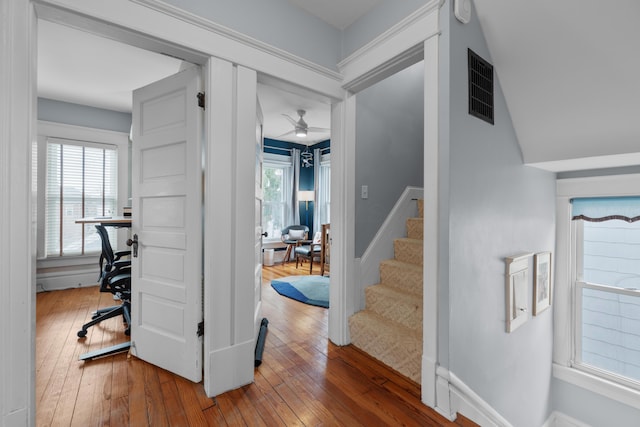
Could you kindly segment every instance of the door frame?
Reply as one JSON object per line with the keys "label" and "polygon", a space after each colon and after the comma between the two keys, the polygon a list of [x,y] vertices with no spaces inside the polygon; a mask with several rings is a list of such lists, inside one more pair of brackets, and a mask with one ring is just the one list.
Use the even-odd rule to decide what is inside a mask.
{"label": "door frame", "polygon": [[[356,267],[353,252],[355,238],[352,233],[354,220],[353,203],[355,195],[352,173],[355,162],[355,104],[352,95],[389,71],[389,64],[400,64],[403,57],[429,53],[429,66],[425,73],[426,87],[433,88],[434,74],[437,89],[437,53],[438,9],[444,2],[433,0],[340,64],[340,74],[270,46],[168,5],[148,0],[114,0],[107,3],[72,0],[43,0],[37,1],[8,0],[3,3],[5,37],[12,40],[11,46],[0,54],[4,58],[2,87],[11,88],[11,96],[0,104],[0,121],[13,124],[1,135],[11,159],[2,163],[9,166],[4,176],[19,175],[18,188],[30,195],[31,185],[29,176],[31,149],[24,141],[31,141],[37,127],[36,112],[36,7],[39,17],[87,30],[154,51],[168,52],[202,65],[197,58],[224,58],[228,61],[252,69],[265,76],[275,76],[326,97],[332,102],[332,136],[342,144],[331,145],[336,154],[332,168],[332,190],[337,190],[332,199],[332,227],[342,228],[345,233],[334,233],[334,259],[331,292],[338,301],[330,311],[330,338],[338,344],[349,343],[347,317],[353,310],[353,281]],[[35,375],[33,370],[34,344],[35,259],[31,241],[35,235],[30,222],[31,203],[29,197],[16,199],[14,193],[4,186],[0,186],[0,196],[11,205],[9,226],[14,231],[1,248],[20,257],[18,264],[3,257],[0,261],[4,277],[21,276],[20,284],[31,283],[30,290],[13,284],[11,298],[3,299],[2,308],[23,307],[23,311],[12,310],[14,323],[25,325],[23,329],[6,330],[3,348],[12,348],[2,360],[24,360],[17,370],[26,374],[18,377],[3,373],[2,379],[9,379],[8,386],[16,392],[11,396],[0,395],[0,409],[16,419],[32,420],[35,413],[34,393]],[[423,402],[435,407],[435,368],[437,364],[437,322],[430,331],[425,330],[423,365]],[[437,96],[429,101],[425,95],[425,122],[436,126],[425,132],[425,159],[437,149]],[[437,276],[438,259],[425,259],[425,267],[432,265],[436,267],[425,280],[425,302],[437,309]],[[432,245],[438,246],[437,223],[434,228],[425,229],[425,236],[435,236]],[[425,193],[434,188],[437,203],[437,183],[425,182]],[[205,88],[209,93],[213,89],[211,77],[206,75]],[[209,143],[212,137],[207,113],[206,138]],[[424,215],[438,214],[436,202]],[[335,185],[338,178],[351,176],[350,180]],[[205,302],[207,298],[207,284],[205,284]],[[425,176],[434,176],[431,169]],[[31,378],[25,386],[24,377]]]}

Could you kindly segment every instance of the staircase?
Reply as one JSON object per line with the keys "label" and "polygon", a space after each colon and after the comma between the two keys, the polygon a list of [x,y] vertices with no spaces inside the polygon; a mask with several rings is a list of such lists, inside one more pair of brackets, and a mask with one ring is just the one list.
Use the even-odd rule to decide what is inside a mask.
{"label": "staircase", "polygon": [[365,288],[366,308],[349,318],[350,332],[352,344],[419,384],[421,379],[423,288],[423,200],[418,200],[419,218],[408,218],[407,223],[407,237],[396,239],[394,243],[394,258],[380,262],[380,283]]}

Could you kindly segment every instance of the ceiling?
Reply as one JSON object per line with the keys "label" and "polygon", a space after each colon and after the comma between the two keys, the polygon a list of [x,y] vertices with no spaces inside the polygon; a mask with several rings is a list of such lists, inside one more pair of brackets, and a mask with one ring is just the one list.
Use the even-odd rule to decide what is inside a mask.
{"label": "ceiling", "polygon": [[636,0],[619,0],[614,2],[541,0],[529,1],[475,0],[474,5],[488,45],[496,74],[505,96],[511,117],[526,163],[540,165],[551,170],[573,170],[607,166],[625,166],[639,163],[637,154],[640,150],[640,86],[638,79],[640,64],[640,28],[636,19],[640,16],[640,3]]}
{"label": "ceiling", "polygon": [[[527,1],[475,0],[473,4],[488,45],[496,74],[506,99],[525,162],[548,165],[551,170],[569,170],[582,167],[568,164],[565,160],[578,157],[595,159],[608,155],[616,161],[607,166],[623,166],[639,160],[629,153],[640,152],[640,85],[637,81],[640,59],[640,27],[635,20],[640,14],[640,3],[636,0],[617,0],[615,6],[596,1],[565,1],[547,0]],[[47,22],[40,21],[38,80],[39,96],[120,111],[131,111],[131,90],[172,74],[185,66],[182,61],[145,51]],[[329,134],[310,134],[306,140],[278,136],[293,130],[283,113],[297,119],[296,110],[306,109],[305,121],[311,126],[329,128],[330,113],[328,104],[259,84],[259,96],[265,119],[264,136],[305,143],[327,139]],[[287,0],[339,29],[343,29],[383,0]]]}
{"label": "ceiling", "polygon": [[341,30],[347,27],[359,18],[375,7],[382,0],[288,0],[289,2],[302,9],[321,19],[327,23]]}

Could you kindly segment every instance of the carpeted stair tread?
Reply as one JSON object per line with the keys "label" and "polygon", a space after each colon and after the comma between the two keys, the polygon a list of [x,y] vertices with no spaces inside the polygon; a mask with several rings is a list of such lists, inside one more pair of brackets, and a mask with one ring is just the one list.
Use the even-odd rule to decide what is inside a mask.
{"label": "carpeted stair tread", "polygon": [[394,322],[388,320],[369,310],[362,310],[349,318],[352,344],[414,381],[421,382],[421,376],[422,334]]}
{"label": "carpeted stair tread", "polygon": [[390,259],[380,262],[380,283],[384,284],[418,295],[422,295],[423,291],[423,270],[422,266],[404,262],[393,259]]}
{"label": "carpeted stair tread", "polygon": [[407,238],[399,238],[394,240],[394,256],[396,260],[422,266],[423,262],[423,240]]}
{"label": "carpeted stair tread", "polygon": [[423,226],[424,222],[423,218],[410,218],[406,220],[407,234],[408,238],[418,239],[423,240],[423,231],[424,227]]}
{"label": "carpeted stair tread", "polygon": [[378,284],[365,288],[366,308],[389,320],[400,324],[417,332],[422,332],[422,313],[423,305],[421,296],[402,291],[383,284]]}

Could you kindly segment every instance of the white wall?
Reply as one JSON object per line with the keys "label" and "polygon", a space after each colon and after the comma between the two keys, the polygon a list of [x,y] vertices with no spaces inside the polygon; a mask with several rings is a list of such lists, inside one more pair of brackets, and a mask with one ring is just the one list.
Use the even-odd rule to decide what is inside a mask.
{"label": "white wall", "polygon": [[[555,174],[524,166],[518,143],[498,80],[500,69],[494,69],[495,97],[495,126],[468,115],[467,68],[467,47],[491,62],[483,35],[475,14],[469,24],[463,25],[453,17],[450,2],[442,9],[443,17],[449,14],[450,38],[449,86],[450,142],[450,201],[449,302],[449,370],[513,425],[520,427],[539,427],[551,414],[552,309],[529,320],[512,333],[505,333],[505,257],[526,252],[553,251],[555,238]],[[527,299],[531,308],[533,267],[531,259]]]}

